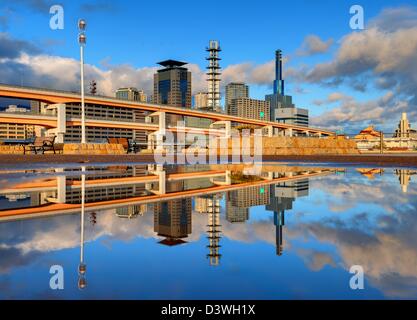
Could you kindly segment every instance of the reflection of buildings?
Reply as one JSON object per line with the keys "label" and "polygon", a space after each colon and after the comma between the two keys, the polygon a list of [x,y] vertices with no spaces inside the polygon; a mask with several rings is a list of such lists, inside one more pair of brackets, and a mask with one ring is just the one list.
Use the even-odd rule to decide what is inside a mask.
{"label": "reflection of buildings", "polygon": [[397,169],[399,170],[395,170],[395,174],[398,176],[401,186],[403,192],[406,193],[408,192],[408,187],[411,179],[411,175],[416,175],[417,173],[417,171],[410,170],[404,169]]}
{"label": "reflection of buildings", "polygon": [[274,224],[276,227],[276,252],[280,257],[283,253],[283,227],[285,224],[285,211],[292,209],[293,202],[299,197],[308,196],[309,184],[309,179],[305,179],[291,182],[287,182],[270,186],[270,204],[266,206],[266,210],[274,212]]}
{"label": "reflection of buildings", "polygon": [[220,245],[221,234],[220,227],[221,227],[220,220],[220,199],[218,195],[212,195],[208,196],[195,197],[195,210],[202,214],[207,214],[208,220],[207,230],[209,242],[208,249],[209,247],[209,253],[207,256],[209,259],[211,266],[215,266],[219,265],[219,260],[221,256],[219,251],[221,246]]}
{"label": "reflection of buildings", "polygon": [[141,216],[142,216],[146,213],[147,209],[147,205],[131,205],[126,207],[116,208],[116,213],[117,217],[130,219],[135,218],[140,215]]}
{"label": "reflection of buildings", "polygon": [[[187,238],[192,231],[192,198],[182,198],[180,199],[158,202],[154,204],[154,230],[158,235],[167,238],[159,242],[163,245],[173,246],[185,243],[182,239]],[[166,188],[168,192],[182,191],[184,188],[184,181],[170,182]]]}
{"label": "reflection of buildings", "polygon": [[251,207],[265,205],[269,203],[269,186],[256,186],[228,192],[226,196],[226,220],[232,223],[241,223],[247,221],[249,218],[249,208]]}
{"label": "reflection of buildings", "polygon": [[242,223],[246,222],[249,218],[249,208],[240,208],[232,205],[229,199],[229,193],[227,194],[226,207],[226,220],[231,223]]}

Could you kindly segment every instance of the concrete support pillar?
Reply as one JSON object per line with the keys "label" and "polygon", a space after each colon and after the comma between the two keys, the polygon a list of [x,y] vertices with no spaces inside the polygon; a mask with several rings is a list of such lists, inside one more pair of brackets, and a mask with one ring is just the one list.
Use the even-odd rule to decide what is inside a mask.
{"label": "concrete support pillar", "polygon": [[149,191],[153,193],[158,195],[162,195],[166,193],[166,172],[163,167],[163,165],[148,165],[148,171],[152,174],[156,175],[158,178],[158,189],[155,189],[153,184],[152,183],[148,184],[146,184],[145,188]]}
{"label": "concrete support pillar", "polygon": [[210,124],[210,129],[220,129],[224,130],[224,137],[226,138],[230,138],[231,136],[231,121],[220,121]]}
{"label": "concrete support pillar", "polygon": [[273,137],[274,135],[274,130],[273,126],[265,126],[263,129],[267,130],[266,131],[267,136],[269,137]]}
{"label": "concrete support pillar", "polygon": [[[58,175],[56,178],[57,182],[56,197],[47,197],[47,201],[50,202],[55,203],[59,203],[63,204],[66,203],[66,176],[64,175]],[[60,169],[62,168],[54,170],[57,172],[62,172],[63,174],[63,169]]]}
{"label": "concrete support pillar", "polygon": [[222,179],[222,181],[217,180],[217,178],[210,178],[210,182],[216,185],[221,186],[226,186],[231,185],[232,181],[231,180],[231,171],[227,170],[228,171],[225,171],[224,179]]}
{"label": "concrete support pillar", "polygon": [[57,143],[64,143],[64,139],[66,131],[66,105],[64,104],[51,104],[53,105],[48,105],[46,109],[49,110],[53,110],[57,118],[57,128],[48,131],[50,132],[56,136],[56,140],[54,141]]}
{"label": "concrete support pillar", "polygon": [[287,128],[289,129],[285,129],[285,136],[293,137],[293,129],[291,128]]}
{"label": "concrete support pillar", "polygon": [[148,149],[157,150],[162,150],[164,149],[163,145],[164,139],[164,137],[166,133],[166,113],[164,112],[155,112],[145,117],[145,122],[148,123],[157,123],[158,125],[158,131],[152,133],[148,135]]}

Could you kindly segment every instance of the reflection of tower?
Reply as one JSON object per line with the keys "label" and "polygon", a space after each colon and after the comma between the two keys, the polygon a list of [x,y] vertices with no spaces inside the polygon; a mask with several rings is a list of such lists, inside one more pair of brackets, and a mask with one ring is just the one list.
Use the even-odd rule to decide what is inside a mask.
{"label": "reflection of tower", "polygon": [[[86,178],[84,173],[81,176],[81,221],[80,225],[81,229],[80,236],[80,262],[78,270],[79,274],[79,278],[78,285],[79,289],[84,289],[87,285],[85,277],[86,269],[86,265],[84,262],[84,235],[85,207],[85,182]],[[82,172],[85,172],[85,167],[82,167]]]}
{"label": "reflection of tower", "polygon": [[412,174],[410,170],[403,169],[399,169],[395,171],[395,173],[398,177],[401,185],[402,191],[403,193],[407,193],[409,184],[410,183],[411,175]]}
{"label": "reflection of tower", "polygon": [[208,220],[207,230],[209,242],[208,249],[209,247],[209,253],[207,256],[209,259],[211,266],[218,266],[221,255],[219,252],[221,246],[219,245],[221,237],[220,210],[220,199],[218,195],[211,195],[209,196],[195,197],[195,202],[196,211],[202,214],[207,214]]}
{"label": "reflection of tower", "polygon": [[184,239],[191,233],[191,220],[192,204],[190,198],[185,198],[183,199],[171,200],[155,204],[154,209],[154,230],[158,235],[167,238],[159,242],[163,245],[173,246],[185,243]]}
{"label": "reflection of tower", "polygon": [[283,254],[283,227],[285,224],[285,211],[277,212],[276,210],[274,213],[274,224],[276,228],[276,252],[279,257]]}
{"label": "reflection of tower", "polygon": [[275,71],[274,90],[274,94],[278,94],[283,96],[285,95],[284,86],[284,82],[282,72],[283,68],[282,61],[282,51],[277,49],[276,53],[275,66]]}
{"label": "reflection of tower", "polygon": [[285,225],[285,210],[291,210],[293,206],[293,202],[299,197],[307,196],[309,188],[309,182],[308,178],[303,180],[300,180],[273,185],[270,186],[270,203],[266,206],[266,210],[274,212],[274,224],[276,228],[276,252],[278,256],[282,256],[284,248],[283,243],[283,228]]}
{"label": "reflection of tower", "polygon": [[219,52],[222,52],[218,41],[210,40],[207,50],[209,52],[209,56],[207,59],[209,63],[207,75],[208,87],[208,109],[213,111],[220,112],[220,74],[221,76],[219,61],[220,60],[219,56]]}

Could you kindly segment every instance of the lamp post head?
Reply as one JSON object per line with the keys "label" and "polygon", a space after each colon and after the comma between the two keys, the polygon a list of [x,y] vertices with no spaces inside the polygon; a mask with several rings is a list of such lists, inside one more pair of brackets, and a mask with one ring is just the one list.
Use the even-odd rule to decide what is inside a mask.
{"label": "lamp post head", "polygon": [[79,270],[79,275],[83,276],[84,274],[85,276],[86,270],[86,265],[82,263],[79,264],[78,272]]}
{"label": "lamp post head", "polygon": [[78,22],[78,29],[81,31],[85,31],[86,27],[86,21],[83,19],[79,19]]}
{"label": "lamp post head", "polygon": [[79,34],[78,40],[80,45],[85,45],[86,43],[86,36],[83,32]]}

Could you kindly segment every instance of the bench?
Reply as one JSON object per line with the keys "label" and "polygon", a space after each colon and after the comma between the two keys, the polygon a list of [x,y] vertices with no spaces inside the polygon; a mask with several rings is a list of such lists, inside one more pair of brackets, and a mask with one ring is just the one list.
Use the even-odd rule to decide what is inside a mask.
{"label": "bench", "polygon": [[111,144],[121,144],[126,151],[126,153],[132,152],[135,153],[139,151],[140,151],[140,145],[139,145],[135,142],[127,138],[107,138],[108,143]]}
{"label": "bench", "polygon": [[27,145],[23,145],[23,150],[25,155],[27,150],[35,153],[36,155],[38,151],[42,151],[42,155],[43,154],[47,151],[53,150],[54,154],[56,153],[55,148],[55,136],[50,136],[52,137],[35,137],[33,143]]}

